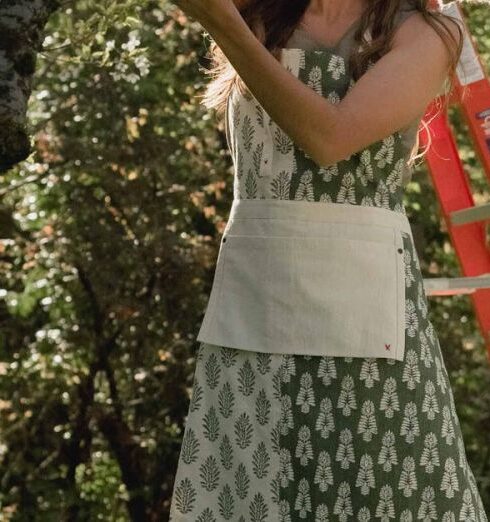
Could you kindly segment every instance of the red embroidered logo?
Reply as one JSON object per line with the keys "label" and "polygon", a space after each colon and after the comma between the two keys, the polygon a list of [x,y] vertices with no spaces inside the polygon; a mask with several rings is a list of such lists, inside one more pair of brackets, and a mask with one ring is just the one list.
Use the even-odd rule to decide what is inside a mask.
{"label": "red embroidered logo", "polygon": [[390,348],[391,344],[385,344],[385,348],[386,350],[390,350]]}

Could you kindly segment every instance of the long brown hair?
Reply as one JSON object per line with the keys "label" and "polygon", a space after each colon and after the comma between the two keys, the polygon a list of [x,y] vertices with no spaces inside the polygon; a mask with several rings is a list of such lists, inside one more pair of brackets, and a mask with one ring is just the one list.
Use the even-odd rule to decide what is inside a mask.
{"label": "long brown hair", "polygon": [[[349,58],[349,67],[355,81],[367,70],[371,61],[376,61],[389,51],[395,30],[395,17],[403,2],[408,1],[412,8],[420,12],[424,18],[435,30],[443,40],[450,53],[450,65],[448,71],[448,80],[453,88],[458,63],[463,45],[463,32],[459,24],[454,18],[439,11],[429,9],[429,0],[367,0],[367,6],[360,19],[354,34],[355,44]],[[236,3],[244,20],[257,37],[278,60],[282,49],[299,23],[311,0],[243,0]],[[208,83],[202,98],[203,106],[216,109],[218,116],[224,113],[228,97],[235,86],[243,95],[250,95],[248,89],[217,44],[212,40],[210,47],[211,68],[204,71],[213,79]],[[447,27],[447,22],[456,24],[459,34],[458,42]],[[413,156],[419,146],[417,141],[410,161],[420,156]],[[449,101],[448,95],[443,106],[439,105],[439,110],[446,107]],[[365,34],[369,28],[371,39],[367,40]],[[423,119],[423,125],[428,127]]]}

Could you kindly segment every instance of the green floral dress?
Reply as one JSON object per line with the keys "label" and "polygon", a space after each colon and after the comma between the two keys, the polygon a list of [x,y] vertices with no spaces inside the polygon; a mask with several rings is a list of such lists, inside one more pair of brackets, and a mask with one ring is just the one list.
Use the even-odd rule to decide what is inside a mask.
{"label": "green floral dress", "polygon": [[[428,305],[416,250],[410,237],[405,232],[406,348],[404,359],[319,356],[258,352],[201,343],[198,351],[192,392],[173,491],[170,520],[174,522],[282,522],[305,521],[488,522],[473,474],[466,457],[464,442],[438,337],[428,316]],[[328,168],[319,167],[273,122],[253,96],[249,99],[234,92],[229,105],[229,141],[235,167],[234,198],[287,199],[384,207],[403,214],[403,176],[408,152],[399,131]],[[286,68],[321,95],[337,104],[354,84],[345,59],[327,49],[312,50],[284,48],[281,61]]]}

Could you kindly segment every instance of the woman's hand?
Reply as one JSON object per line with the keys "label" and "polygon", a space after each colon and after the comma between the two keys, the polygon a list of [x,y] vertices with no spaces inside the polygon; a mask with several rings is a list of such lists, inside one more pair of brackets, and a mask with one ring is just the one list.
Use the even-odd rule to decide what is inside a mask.
{"label": "woman's hand", "polygon": [[[207,30],[211,32],[213,28],[224,24],[228,24],[237,17],[241,17],[238,9],[245,4],[247,0],[170,0],[189,16],[193,18],[197,21]],[[229,26],[229,30],[233,29]]]}

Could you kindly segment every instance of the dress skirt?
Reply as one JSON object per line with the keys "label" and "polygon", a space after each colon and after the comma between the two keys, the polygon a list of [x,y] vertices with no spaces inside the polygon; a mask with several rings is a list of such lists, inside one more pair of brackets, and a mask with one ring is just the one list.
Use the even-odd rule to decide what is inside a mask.
{"label": "dress skirt", "polygon": [[475,479],[467,460],[463,438],[450,384],[437,335],[430,320],[417,255],[406,237],[405,253],[406,279],[406,350],[404,359],[321,356],[258,352],[201,343],[198,351],[192,392],[173,491],[170,520],[174,522],[260,522],[395,521],[488,522]]}

